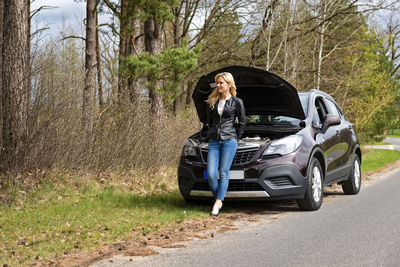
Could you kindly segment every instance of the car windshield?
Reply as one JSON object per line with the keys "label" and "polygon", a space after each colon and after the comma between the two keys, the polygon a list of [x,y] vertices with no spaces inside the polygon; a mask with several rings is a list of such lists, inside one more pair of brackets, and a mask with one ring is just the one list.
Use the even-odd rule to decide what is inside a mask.
{"label": "car windshield", "polygon": [[[264,114],[252,114],[246,116],[246,123],[249,125],[272,125],[277,126],[281,125],[298,127],[300,123],[301,120],[296,118],[285,116],[272,115]],[[299,93],[299,97],[304,113],[307,114],[308,102],[308,94],[303,93]]]}
{"label": "car windshield", "polygon": [[309,98],[309,94],[305,93],[299,93],[299,97],[303,111],[307,118],[308,102]]}

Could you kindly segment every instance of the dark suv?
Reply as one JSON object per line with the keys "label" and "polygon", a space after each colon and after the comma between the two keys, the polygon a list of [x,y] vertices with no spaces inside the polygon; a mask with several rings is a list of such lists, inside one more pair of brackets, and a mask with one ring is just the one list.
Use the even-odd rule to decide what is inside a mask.
{"label": "dark suv", "polygon": [[200,78],[193,93],[193,97],[199,118],[203,125],[202,130],[189,137],[184,144],[178,170],[179,191],[186,200],[205,199],[212,197],[207,181],[206,166],[208,146],[207,134],[207,105],[205,101],[216,85],[214,79],[216,73],[229,72],[234,76],[238,90],[238,96],[244,101],[246,112],[246,130],[238,144],[238,148],[231,168],[229,186],[225,199],[268,199],[273,200],[296,199],[301,210],[318,210],[322,203],[323,187],[337,183],[341,184],[345,194],[356,194],[360,191],[361,181],[361,150],[352,124],[346,120],[341,110],[332,97],[321,91],[298,92],[292,85],[276,75],[261,69],[239,66],[233,66],[214,71]]}

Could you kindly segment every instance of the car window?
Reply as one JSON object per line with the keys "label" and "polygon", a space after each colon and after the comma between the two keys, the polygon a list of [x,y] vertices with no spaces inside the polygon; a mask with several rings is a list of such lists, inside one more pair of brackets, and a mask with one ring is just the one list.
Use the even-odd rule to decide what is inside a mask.
{"label": "car window", "polygon": [[315,107],[320,123],[323,124],[325,120],[325,118],[328,113],[325,105],[321,97],[317,97],[315,101]]}
{"label": "car window", "polygon": [[326,99],[326,102],[330,112],[329,113],[334,115],[338,117],[341,117],[341,114],[340,114],[336,105],[336,104],[329,99]]}
{"label": "car window", "polygon": [[318,128],[321,127],[321,123],[317,110],[314,110],[313,119],[313,125]]}
{"label": "car window", "polygon": [[306,94],[302,93],[304,94],[299,94],[299,97],[303,111],[307,118],[308,103],[309,97],[309,96],[310,95]]}
{"label": "car window", "polygon": [[344,115],[340,107],[335,103],[334,103],[337,110],[341,117],[344,117]]}

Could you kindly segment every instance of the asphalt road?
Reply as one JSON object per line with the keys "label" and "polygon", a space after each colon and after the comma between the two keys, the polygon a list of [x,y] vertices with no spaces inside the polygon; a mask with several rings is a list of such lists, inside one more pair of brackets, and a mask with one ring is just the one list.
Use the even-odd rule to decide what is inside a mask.
{"label": "asphalt road", "polygon": [[395,150],[400,151],[400,138],[394,138],[386,137],[383,141],[388,143],[391,145],[368,145],[362,146],[365,148],[383,149]]}
{"label": "asphalt road", "polygon": [[187,248],[171,249],[163,249],[159,255],[148,257],[114,257],[111,264],[108,259],[100,262],[95,266],[400,266],[400,170],[389,173],[385,178],[363,187],[357,196],[348,196],[338,193],[324,202],[320,210],[315,212],[285,211],[274,218],[270,216],[262,217],[258,223],[245,226],[238,230],[216,235],[212,238],[187,242]]}
{"label": "asphalt road", "polygon": [[387,137],[382,141],[393,144],[394,145],[400,146],[400,138],[395,138]]}

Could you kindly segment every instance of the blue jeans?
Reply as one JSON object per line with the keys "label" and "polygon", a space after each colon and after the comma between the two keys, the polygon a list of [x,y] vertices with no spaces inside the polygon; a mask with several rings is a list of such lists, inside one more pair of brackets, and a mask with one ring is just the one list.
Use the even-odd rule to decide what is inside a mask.
{"label": "blue jeans", "polygon": [[[224,200],[225,195],[227,191],[229,183],[229,174],[230,168],[234,158],[237,148],[237,140],[233,139],[224,141],[219,141],[211,139],[208,145],[207,170],[208,183],[213,195],[217,199]],[[218,171],[219,169],[219,182],[217,177]]]}

